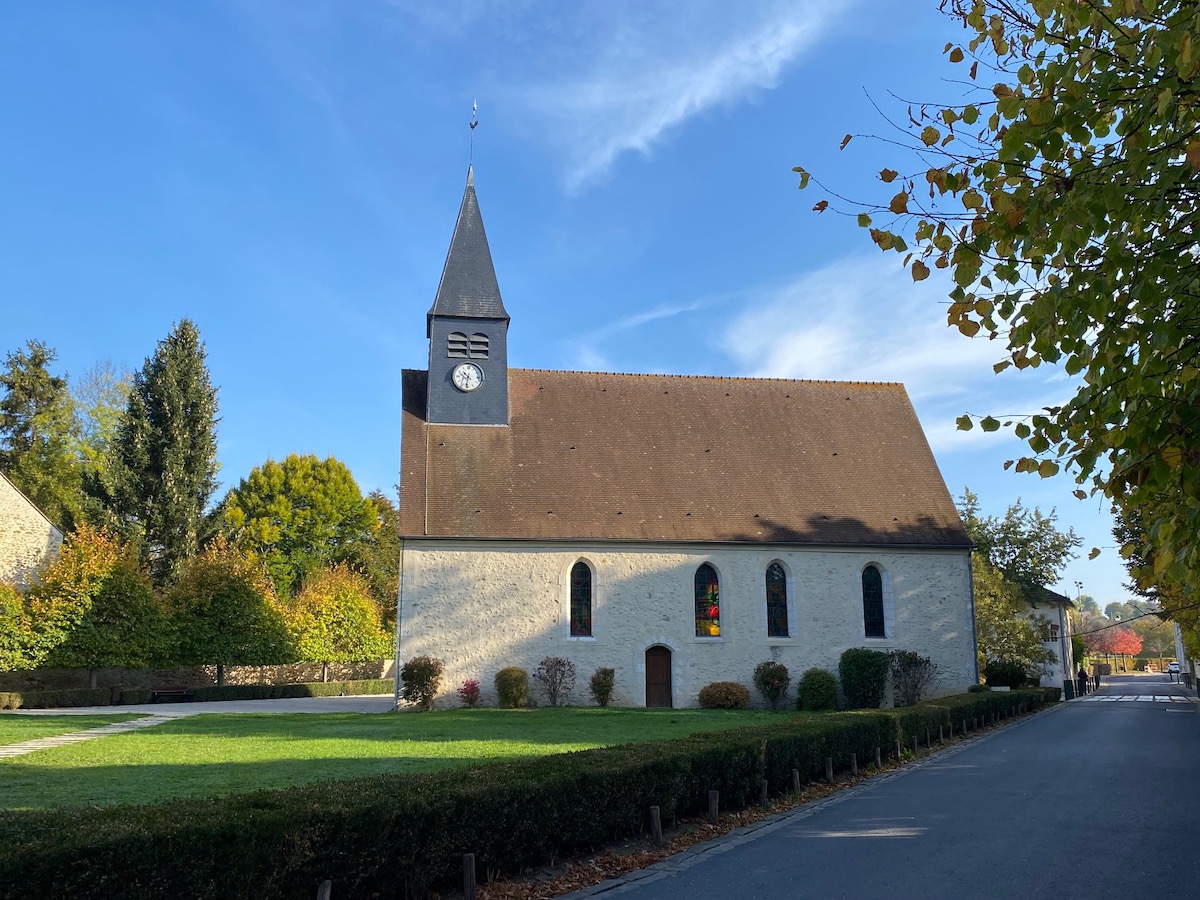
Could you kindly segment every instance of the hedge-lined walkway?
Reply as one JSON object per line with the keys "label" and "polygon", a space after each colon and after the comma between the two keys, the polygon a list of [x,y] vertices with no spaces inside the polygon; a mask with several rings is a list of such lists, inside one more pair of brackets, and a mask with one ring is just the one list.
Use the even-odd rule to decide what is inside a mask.
{"label": "hedge-lined walkway", "polygon": [[189,713],[167,715],[149,715],[125,721],[111,723],[80,731],[34,739],[0,747],[0,759],[6,759],[46,749],[57,747],[162,724]]}

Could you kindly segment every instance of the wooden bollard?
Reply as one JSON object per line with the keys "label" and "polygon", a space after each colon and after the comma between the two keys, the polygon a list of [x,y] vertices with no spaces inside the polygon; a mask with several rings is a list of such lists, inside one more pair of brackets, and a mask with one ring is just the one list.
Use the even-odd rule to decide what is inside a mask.
{"label": "wooden bollard", "polygon": [[472,853],[463,854],[463,890],[464,900],[475,900],[476,896],[476,884],[475,855]]}
{"label": "wooden bollard", "polygon": [[850,762],[851,766],[851,774],[857,777],[858,773],[858,766],[857,761],[856,754],[852,753]]}
{"label": "wooden bollard", "polygon": [[949,725],[949,738],[952,740],[954,737],[953,722],[954,721],[950,720]]}
{"label": "wooden bollard", "polygon": [[895,755],[897,762],[900,762],[902,758],[902,754],[901,743],[900,739],[896,739],[895,744]]}
{"label": "wooden bollard", "polygon": [[708,816],[711,824],[716,825],[719,823],[719,791],[710,789],[708,797]]}
{"label": "wooden bollard", "polygon": [[926,745],[927,749],[932,749],[931,730],[928,726],[926,729]]}
{"label": "wooden bollard", "polygon": [[332,883],[331,880],[325,880],[318,885],[317,900],[331,900]]}
{"label": "wooden bollard", "polygon": [[827,756],[825,759],[825,779],[827,783],[832,784],[833,782],[833,762],[832,757]]}
{"label": "wooden bollard", "polygon": [[877,769],[882,767],[881,749],[878,745],[874,750],[874,764]]}
{"label": "wooden bollard", "polygon": [[798,794],[801,789],[801,782],[799,770],[793,767],[792,772],[792,780],[793,792]]}
{"label": "wooden bollard", "polygon": [[966,717],[963,720],[963,725],[962,732],[965,737],[968,732]]}
{"label": "wooden bollard", "polygon": [[918,753],[919,745],[917,735],[913,735],[912,739],[913,751],[915,757]]}
{"label": "wooden bollard", "polygon": [[945,739],[944,734],[943,726],[939,725],[939,736],[938,740],[939,744],[943,743]]}
{"label": "wooden bollard", "polygon": [[760,792],[759,803],[760,807],[766,807],[768,800],[768,795],[769,785],[767,779],[762,779],[760,783]]}
{"label": "wooden bollard", "polygon": [[663,842],[663,837],[660,807],[656,805],[650,807],[650,821],[652,838],[656,846],[662,846]]}

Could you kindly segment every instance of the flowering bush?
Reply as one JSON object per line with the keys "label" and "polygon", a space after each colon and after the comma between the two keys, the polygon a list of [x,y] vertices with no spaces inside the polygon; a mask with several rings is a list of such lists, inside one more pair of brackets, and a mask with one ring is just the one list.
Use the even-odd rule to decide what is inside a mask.
{"label": "flowering bush", "polygon": [[790,680],[789,672],[783,664],[772,661],[764,661],[755,668],[753,676],[754,684],[773,709],[777,709],[779,703],[786,695]]}
{"label": "flowering bush", "polygon": [[473,708],[477,706],[480,701],[481,696],[479,682],[477,679],[469,679],[464,681],[462,687],[459,688],[458,693],[461,706],[468,708]]}

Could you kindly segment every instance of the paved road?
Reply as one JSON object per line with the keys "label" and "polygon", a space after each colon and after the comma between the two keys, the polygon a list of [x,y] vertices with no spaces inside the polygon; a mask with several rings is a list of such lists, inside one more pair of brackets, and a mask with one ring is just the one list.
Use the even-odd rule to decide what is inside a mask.
{"label": "paved road", "polygon": [[931,757],[929,761],[802,811],[748,838],[727,840],[696,856],[680,856],[646,872],[640,880],[612,886],[599,897],[622,895],[622,900],[758,898],[832,898],[1057,900],[1152,897],[1156,900],[1200,897],[1200,856],[1195,843],[1200,805],[1200,713],[1182,686],[1165,683],[1160,676],[1112,676],[1093,700],[1076,700]]}

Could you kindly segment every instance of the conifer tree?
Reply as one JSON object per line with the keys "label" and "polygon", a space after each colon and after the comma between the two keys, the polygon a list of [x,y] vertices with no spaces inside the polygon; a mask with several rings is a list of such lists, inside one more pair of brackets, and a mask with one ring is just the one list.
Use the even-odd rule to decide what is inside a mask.
{"label": "conifer tree", "polygon": [[142,538],[142,552],[157,583],[169,581],[182,562],[199,551],[205,526],[205,508],[216,486],[216,447],[217,399],[205,362],[206,352],[194,323],[181,319],[134,376],[126,411],[113,442],[114,507],[127,529]]}

